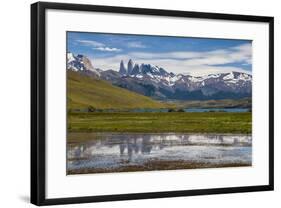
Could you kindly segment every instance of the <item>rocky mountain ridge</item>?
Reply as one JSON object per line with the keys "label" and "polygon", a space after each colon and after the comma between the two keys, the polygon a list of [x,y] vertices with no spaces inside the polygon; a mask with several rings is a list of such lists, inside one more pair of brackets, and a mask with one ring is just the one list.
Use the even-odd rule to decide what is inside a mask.
{"label": "rocky mountain ridge", "polygon": [[196,76],[181,74],[176,74],[171,72],[167,72],[164,68],[150,64],[141,64],[135,63],[130,59],[126,66],[123,60],[120,61],[119,71],[111,70],[102,70],[94,68],[88,58],[82,55],[75,56],[70,54],[67,61],[67,68],[71,70],[77,71],[91,75],[110,82],[114,85],[157,99],[168,100],[166,99],[185,100],[197,100],[220,99],[233,99],[237,98],[250,97],[252,92],[252,75],[241,72],[235,72],[212,74],[204,76]]}

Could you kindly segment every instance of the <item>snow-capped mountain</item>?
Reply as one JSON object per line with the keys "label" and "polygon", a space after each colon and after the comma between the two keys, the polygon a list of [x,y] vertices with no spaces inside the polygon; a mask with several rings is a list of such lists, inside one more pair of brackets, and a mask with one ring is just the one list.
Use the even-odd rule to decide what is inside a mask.
{"label": "snow-capped mountain", "polygon": [[92,72],[99,76],[100,76],[100,74],[99,70],[94,68],[91,62],[86,56],[79,54],[76,56],[72,53],[68,52],[70,53],[67,53],[67,69],[75,71],[84,72]]}
{"label": "snow-capped mountain", "polygon": [[133,67],[131,58],[128,63],[128,71],[125,67],[123,60],[121,61],[120,66],[119,73],[124,77],[129,76],[133,78],[143,79],[148,78],[156,82],[160,82],[164,84],[169,86],[173,86],[181,83],[185,83],[187,87],[195,88],[203,86],[221,81],[228,83],[229,87],[232,84],[237,84],[243,82],[252,82],[252,76],[248,74],[244,73],[237,72],[225,73],[215,74],[211,74],[204,76],[195,76],[180,74],[169,73],[160,67],[149,64],[140,64],[142,65],[135,64]]}
{"label": "snow-capped mountain", "polygon": [[109,70],[104,71],[94,68],[88,58],[82,55],[75,56],[69,52],[68,57],[68,62],[67,67],[68,69],[92,75],[93,74],[101,79],[106,80],[117,86],[148,96],[158,99],[168,99],[191,100],[221,99],[250,97],[252,92],[252,75],[240,72],[221,73],[217,74],[211,74],[204,76],[194,76],[182,74],[178,74],[170,73],[161,67],[150,64],[139,64],[135,63],[130,59],[126,65],[121,59],[119,71]]}
{"label": "snow-capped mountain", "polygon": [[140,64],[142,65],[137,64],[133,64],[133,61],[130,59],[128,63],[128,65],[127,70],[124,64],[123,60],[121,60],[120,65],[119,73],[124,76],[138,77],[141,78],[146,75],[151,77],[152,78],[156,78],[156,77],[160,78],[163,77],[167,77],[174,76],[174,74],[173,73],[169,73],[162,68],[151,64]]}
{"label": "snow-capped mountain", "polygon": [[[252,75],[240,72],[233,72],[227,73],[211,74],[204,76],[195,76],[180,74],[169,73],[163,68],[150,64],[133,64],[132,60],[129,61],[127,70],[123,61],[120,62],[119,77],[118,79],[118,72],[102,73],[102,77],[107,80],[112,82],[114,84],[145,95],[163,99],[213,99],[236,98],[251,96],[252,88]],[[130,67],[133,70],[128,70]],[[114,78],[110,77],[114,75]]]}

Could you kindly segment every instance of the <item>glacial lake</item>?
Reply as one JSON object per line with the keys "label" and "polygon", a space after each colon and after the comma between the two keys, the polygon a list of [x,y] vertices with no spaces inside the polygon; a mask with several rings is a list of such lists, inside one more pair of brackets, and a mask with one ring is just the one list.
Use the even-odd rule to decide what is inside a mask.
{"label": "glacial lake", "polygon": [[72,138],[79,138],[80,142],[67,143],[67,168],[68,174],[118,172],[156,170],[178,169],[201,168],[234,167],[241,166],[251,166],[252,160],[252,135],[220,134],[201,134],[169,133],[146,134],[138,133],[69,133],[68,136]]}
{"label": "glacial lake", "polygon": [[[183,108],[184,112],[249,112],[249,109],[245,108]],[[166,109],[162,108],[164,109],[135,109],[131,111],[133,112],[168,112],[169,110],[170,109]]]}

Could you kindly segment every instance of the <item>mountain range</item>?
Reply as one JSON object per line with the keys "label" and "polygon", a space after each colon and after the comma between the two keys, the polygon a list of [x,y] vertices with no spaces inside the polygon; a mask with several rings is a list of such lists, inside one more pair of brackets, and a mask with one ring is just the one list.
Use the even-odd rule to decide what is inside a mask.
{"label": "mountain range", "polygon": [[164,68],[150,64],[141,64],[135,63],[130,59],[126,65],[123,60],[120,60],[120,66],[118,71],[110,69],[108,70],[103,70],[95,68],[89,59],[83,55],[78,55],[76,56],[72,53],[67,53],[67,69],[100,79],[105,80],[116,86],[159,100],[186,100],[235,99],[247,97],[251,97],[252,91],[252,75],[246,73],[231,71],[233,72],[225,73],[211,74],[203,76],[195,76],[183,74],[176,74],[171,72],[167,72]]}

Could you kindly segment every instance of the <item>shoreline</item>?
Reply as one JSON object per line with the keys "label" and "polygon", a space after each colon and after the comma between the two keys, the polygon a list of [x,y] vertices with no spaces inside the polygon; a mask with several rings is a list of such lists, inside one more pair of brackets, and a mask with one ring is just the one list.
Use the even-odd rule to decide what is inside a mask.
{"label": "shoreline", "polygon": [[[95,132],[91,131],[91,132],[82,131],[80,132],[67,132],[67,143],[69,144],[73,144],[81,142],[85,142],[88,141],[101,139],[101,138],[104,134],[111,135],[116,135],[127,136],[127,134],[134,135],[140,135],[138,136],[145,135],[161,136],[178,135],[197,136],[252,136],[252,134],[242,133],[205,133],[207,132],[202,133],[176,132],[152,132],[154,133],[146,132]],[[80,138],[73,138],[73,136],[76,136]]]}
{"label": "shoreline", "polygon": [[251,167],[253,163],[240,163],[236,162],[230,163],[202,163],[198,162],[182,161],[181,160],[177,161],[170,161],[152,160],[140,165],[133,165],[123,166],[115,168],[89,168],[73,169],[71,170],[67,169],[67,175],[85,174],[98,173],[112,173],[131,172],[152,171],[174,170],[195,169],[216,168],[221,168],[242,167]]}

